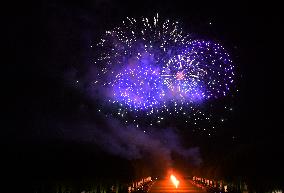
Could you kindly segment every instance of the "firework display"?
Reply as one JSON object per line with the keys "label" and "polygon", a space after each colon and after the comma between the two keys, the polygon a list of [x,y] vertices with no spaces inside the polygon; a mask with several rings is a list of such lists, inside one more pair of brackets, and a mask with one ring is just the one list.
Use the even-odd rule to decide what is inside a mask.
{"label": "firework display", "polygon": [[229,93],[234,82],[234,67],[229,55],[221,45],[213,41],[196,39],[191,35],[183,31],[178,22],[170,22],[169,20],[161,21],[158,14],[152,19],[145,18],[139,19],[129,18],[121,23],[122,25],[106,32],[97,45],[99,52],[96,62],[95,62],[99,69],[99,73],[95,82],[103,90],[107,91],[104,98],[111,104],[116,104],[120,106],[119,111],[128,112],[144,112],[148,115],[155,113],[167,113],[180,112],[187,115],[190,112],[197,112],[191,109],[198,109],[198,105],[226,96]]}

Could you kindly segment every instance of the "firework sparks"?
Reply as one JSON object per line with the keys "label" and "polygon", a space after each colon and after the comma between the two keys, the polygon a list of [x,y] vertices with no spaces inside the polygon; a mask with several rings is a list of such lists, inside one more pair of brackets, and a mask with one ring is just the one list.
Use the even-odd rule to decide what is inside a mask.
{"label": "firework sparks", "polygon": [[103,90],[108,90],[107,100],[112,104],[118,104],[125,112],[120,114],[124,115],[128,112],[144,112],[148,115],[167,112],[170,114],[174,111],[185,115],[190,114],[198,114],[196,110],[196,106],[207,101],[226,96],[229,92],[234,82],[234,67],[229,55],[220,44],[208,41],[194,39],[191,35],[184,32],[178,22],[171,22],[168,20],[161,22],[157,13],[152,21],[147,18],[138,19],[130,18],[122,22],[122,25],[106,32],[103,37],[97,45],[100,51],[96,63],[100,70],[96,82],[100,82],[100,85]]}

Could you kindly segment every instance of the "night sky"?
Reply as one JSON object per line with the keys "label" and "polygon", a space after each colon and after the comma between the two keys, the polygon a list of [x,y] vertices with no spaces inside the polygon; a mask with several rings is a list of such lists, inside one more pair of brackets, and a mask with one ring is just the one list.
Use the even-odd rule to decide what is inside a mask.
{"label": "night sky", "polygon": [[[232,113],[223,109],[215,111],[219,118],[224,117],[227,121],[216,125],[216,131],[210,136],[203,131],[193,132],[188,128],[183,119],[171,119],[167,124],[154,127],[153,138],[145,138],[146,142],[155,144],[156,136],[162,136],[165,140],[173,132],[173,136],[179,138],[179,143],[165,146],[177,150],[198,147],[202,164],[199,173],[210,176],[204,170],[227,162],[228,168],[221,169],[223,176],[245,176],[249,178],[256,175],[260,179],[268,179],[274,182],[280,182],[283,160],[283,151],[281,127],[276,124],[277,114],[270,106],[276,106],[274,97],[282,88],[271,89],[267,74],[277,64],[266,61],[267,52],[268,33],[271,23],[260,5],[235,2],[171,1],[127,1],[97,0],[78,3],[70,2],[61,3],[54,1],[15,5],[11,3],[5,24],[7,33],[8,49],[12,51],[3,71],[4,85],[3,93],[8,94],[8,106],[4,100],[5,114],[3,118],[1,143],[4,149],[2,155],[5,161],[4,168],[9,179],[20,178],[26,175],[33,179],[59,178],[69,176],[92,176],[92,170],[101,176],[112,171],[117,171],[119,177],[129,178],[130,173],[134,175],[130,168],[133,159],[156,160],[155,156],[144,158],[150,151],[144,146],[146,153],[136,157],[135,150],[132,155],[106,148],[103,140],[117,140],[117,131],[112,125],[119,127],[121,138],[128,131],[125,124],[114,118],[110,120],[97,110],[101,107],[101,101],[93,99],[76,81],[90,80],[89,73],[96,50],[90,47],[98,42],[103,32],[118,25],[127,17],[153,17],[157,12],[162,17],[181,21],[184,29],[221,43],[228,50],[236,68],[236,80],[235,85],[238,92],[233,98],[225,98],[219,103],[228,104],[227,108],[232,108]],[[174,166],[188,171],[182,158],[172,156]],[[104,172],[100,166],[106,167],[113,166]],[[157,171],[157,165],[152,164],[153,171]],[[195,161],[187,160],[191,167]],[[153,147],[155,153],[161,147]],[[163,129],[169,125],[173,130]],[[101,137],[102,141],[95,140]]]}

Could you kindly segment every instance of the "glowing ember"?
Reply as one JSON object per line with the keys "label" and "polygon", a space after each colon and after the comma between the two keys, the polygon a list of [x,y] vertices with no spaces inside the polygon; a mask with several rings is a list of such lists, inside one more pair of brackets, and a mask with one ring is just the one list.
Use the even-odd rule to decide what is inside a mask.
{"label": "glowing ember", "polygon": [[179,179],[178,181],[174,175],[172,175],[170,177],[172,182],[175,186],[177,189],[179,184]]}

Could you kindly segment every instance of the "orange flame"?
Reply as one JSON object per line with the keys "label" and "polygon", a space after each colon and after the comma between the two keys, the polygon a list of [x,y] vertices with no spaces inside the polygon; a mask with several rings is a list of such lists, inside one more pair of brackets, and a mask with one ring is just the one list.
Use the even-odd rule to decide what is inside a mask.
{"label": "orange flame", "polygon": [[172,182],[175,186],[177,189],[179,184],[180,183],[178,179],[177,181],[177,178],[173,175],[170,176]]}

